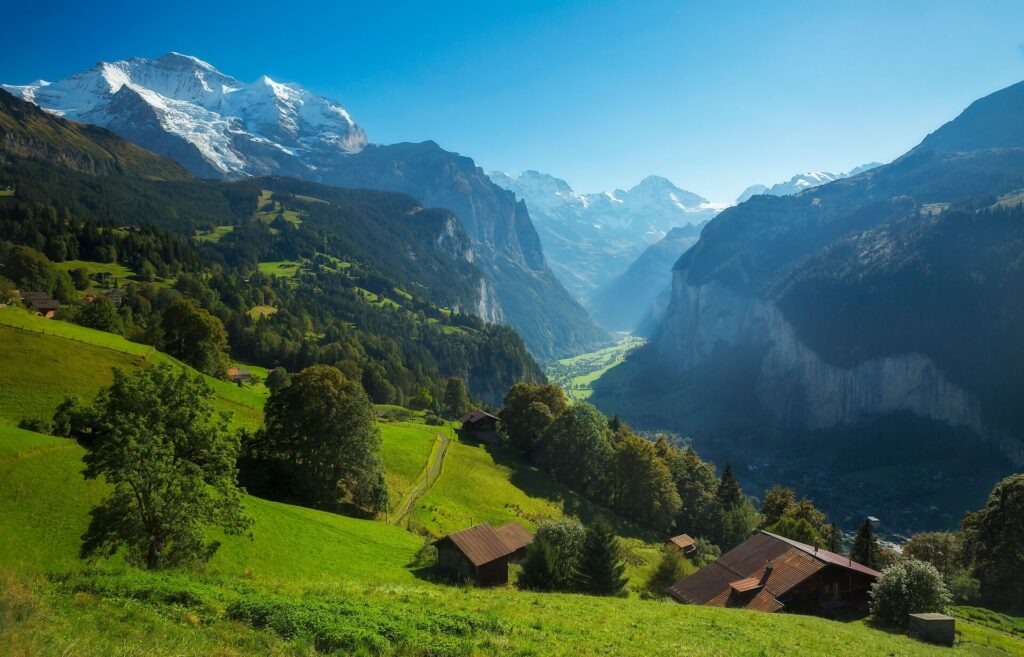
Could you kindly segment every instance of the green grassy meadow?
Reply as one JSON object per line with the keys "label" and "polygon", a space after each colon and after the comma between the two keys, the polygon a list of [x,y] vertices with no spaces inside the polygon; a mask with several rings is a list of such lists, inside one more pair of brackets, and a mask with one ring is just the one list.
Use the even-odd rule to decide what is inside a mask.
{"label": "green grassy meadow", "polygon": [[[632,590],[638,589],[657,559],[661,537],[646,536],[528,466],[508,449],[451,440],[438,474],[413,507],[408,529],[373,520],[357,519],[247,496],[244,505],[255,522],[248,536],[210,535],[222,544],[213,559],[200,570],[149,574],[129,567],[122,559],[88,563],[77,556],[91,508],[106,494],[107,484],[81,477],[83,449],[76,442],[13,428],[26,413],[46,418],[67,392],[89,399],[110,380],[111,366],[136,367],[171,358],[149,347],[75,325],[33,317],[17,309],[0,309],[0,510],[0,653],[20,657],[58,655],[302,656],[327,655],[481,656],[498,655],[709,655],[824,655],[926,657],[934,655],[1015,655],[1024,641],[1013,633],[1020,620],[964,609],[963,644],[951,650],[927,646],[863,623],[843,623],[816,618],[686,606],[642,599],[634,593],[624,599],[439,585],[425,576],[417,565],[425,534],[436,535],[485,521],[497,524],[515,520],[532,529],[545,520],[572,513],[586,521],[605,514],[619,527]],[[451,428],[426,426],[421,415],[393,407],[378,407],[393,419],[381,423],[384,462],[394,505],[423,479],[441,432],[451,435]],[[258,427],[266,389],[211,380],[219,408],[234,410],[243,423]]]}

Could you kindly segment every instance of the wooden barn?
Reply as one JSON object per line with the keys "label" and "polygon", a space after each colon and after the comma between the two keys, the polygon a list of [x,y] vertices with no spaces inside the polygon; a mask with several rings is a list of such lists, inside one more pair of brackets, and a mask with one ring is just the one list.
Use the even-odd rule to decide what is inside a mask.
{"label": "wooden barn", "polygon": [[499,444],[500,440],[497,430],[498,417],[478,409],[471,412],[459,419],[461,426],[460,432],[468,437],[483,442]]}
{"label": "wooden barn", "polygon": [[668,540],[668,544],[672,545],[679,549],[683,554],[688,556],[696,550],[696,540],[684,533],[673,537]]}
{"label": "wooden barn", "polygon": [[471,580],[482,586],[502,585],[508,582],[508,564],[520,561],[525,557],[526,549],[533,538],[531,533],[516,523],[510,523],[496,528],[484,523],[448,535],[434,542],[438,552],[438,567],[441,572],[455,580]]}
{"label": "wooden barn", "polygon": [[478,409],[471,412],[459,419],[463,431],[476,433],[487,432],[492,432],[497,430],[498,417]]}
{"label": "wooden barn", "polygon": [[841,607],[867,609],[867,593],[871,585],[882,573],[843,556],[764,531],[761,531],[704,568],[670,587],[668,592],[679,603],[725,607],[736,607],[769,612],[786,611],[814,614]]}

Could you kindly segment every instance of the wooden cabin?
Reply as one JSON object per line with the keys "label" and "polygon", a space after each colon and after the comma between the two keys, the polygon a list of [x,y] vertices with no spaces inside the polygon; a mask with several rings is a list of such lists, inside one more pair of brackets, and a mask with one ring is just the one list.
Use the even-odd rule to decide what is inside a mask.
{"label": "wooden cabin", "polygon": [[688,556],[696,551],[696,540],[684,533],[673,537],[668,540],[667,543],[676,547],[686,556]]}
{"label": "wooden cabin", "polygon": [[868,589],[882,573],[843,556],[764,531],[760,531],[712,563],[669,588],[668,593],[679,603],[742,608],[769,612],[786,611],[814,614],[822,613],[834,608],[849,607],[866,610]]}
{"label": "wooden cabin", "polygon": [[434,542],[438,552],[438,569],[447,576],[456,580],[470,580],[481,586],[502,585],[508,583],[508,564],[520,561],[525,557],[526,549],[533,538],[531,533],[516,523],[510,523],[496,528],[484,523],[448,535]]}

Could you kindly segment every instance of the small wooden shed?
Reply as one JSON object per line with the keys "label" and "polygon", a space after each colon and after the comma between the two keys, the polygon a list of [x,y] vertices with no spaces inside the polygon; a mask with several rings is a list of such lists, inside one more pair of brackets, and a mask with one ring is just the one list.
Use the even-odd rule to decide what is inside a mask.
{"label": "small wooden shed", "polygon": [[920,640],[947,646],[955,645],[955,618],[939,613],[917,613],[909,615],[910,632]]}
{"label": "small wooden shed", "polygon": [[508,582],[508,564],[523,559],[527,547],[533,538],[532,534],[517,524],[512,522],[496,529],[484,523],[448,535],[434,542],[438,552],[438,569],[446,575],[456,580],[470,580],[482,586],[502,585]]}
{"label": "small wooden shed", "polygon": [[696,544],[695,539],[684,533],[673,537],[668,540],[669,544],[679,548],[684,555],[691,555],[696,549]]}

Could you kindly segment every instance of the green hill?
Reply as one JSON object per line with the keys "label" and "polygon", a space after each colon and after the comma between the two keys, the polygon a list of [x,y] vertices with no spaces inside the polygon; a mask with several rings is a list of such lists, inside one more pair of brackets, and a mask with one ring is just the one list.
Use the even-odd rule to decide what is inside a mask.
{"label": "green hill", "polygon": [[[0,384],[0,643],[13,655],[313,655],[317,654],[474,655],[896,655],[910,657],[946,654],[1011,655],[1021,641],[981,624],[970,625],[970,642],[949,652],[865,626],[804,617],[684,606],[631,598],[621,599],[442,586],[419,578],[415,563],[424,539],[397,525],[348,517],[247,497],[244,504],[255,521],[251,537],[221,536],[222,547],[202,572],[143,573],[116,560],[93,565],[78,560],[79,538],[88,523],[88,510],[105,494],[105,484],[81,478],[83,449],[75,442],[10,427],[28,409],[44,417],[68,390],[89,398],[107,381],[110,365],[135,367],[167,356],[114,336],[55,321],[45,322],[11,310],[0,310],[0,356],[5,364]],[[602,513],[501,449],[452,440],[449,428],[423,425],[414,414],[409,421],[382,423],[383,453],[396,506],[426,480],[421,497],[414,497],[408,526],[436,534],[483,521],[517,520],[530,527],[569,512],[585,517]],[[248,419],[259,422],[259,393],[217,381],[217,406],[249,409]],[[625,539],[626,554],[635,585],[653,551],[640,537]],[[432,460],[440,459],[436,477],[424,477]],[[447,450],[437,449],[447,433]]]}

